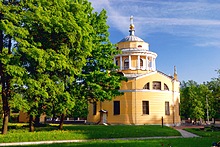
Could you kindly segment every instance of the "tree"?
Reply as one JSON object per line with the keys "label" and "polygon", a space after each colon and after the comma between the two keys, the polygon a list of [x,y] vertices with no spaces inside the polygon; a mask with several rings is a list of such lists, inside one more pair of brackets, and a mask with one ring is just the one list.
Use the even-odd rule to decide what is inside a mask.
{"label": "tree", "polygon": [[[8,97],[12,98],[11,104],[30,115],[30,131],[34,131],[34,124],[33,119],[41,114],[45,112],[49,114],[56,114],[61,116],[60,127],[61,130],[65,115],[70,114],[74,107],[75,102],[83,104],[89,100],[109,100],[113,97],[121,94],[118,90],[120,86],[120,82],[123,78],[116,71],[117,67],[112,63],[113,57],[117,52],[115,48],[110,42],[108,38],[108,27],[106,24],[106,12],[102,11],[100,14],[94,13],[90,3],[86,0],[55,0],[51,1],[43,0],[32,0],[30,1],[20,1],[14,5],[10,5],[10,7],[1,7],[1,15],[3,11],[5,16],[1,18],[1,27],[2,33],[1,42],[3,44],[3,37],[7,36],[8,40],[14,39],[15,49],[13,53],[6,51],[1,44],[1,81],[2,85],[7,87],[3,93],[11,94],[10,85],[14,87],[13,96],[7,94],[7,117],[10,113]],[[10,77],[13,84],[6,84],[4,77]],[[3,68],[7,69],[6,75]],[[12,43],[9,41],[8,46]],[[2,21],[3,19],[8,21]]]}
{"label": "tree", "polygon": [[183,82],[181,85],[181,115],[186,118],[191,118],[196,120],[202,118],[206,118],[208,119],[212,117],[215,117],[216,113],[216,100],[212,93],[212,92],[210,89],[210,82],[201,84],[197,84],[197,83],[193,81],[189,81],[187,82]]}
{"label": "tree", "polygon": [[92,41],[91,34],[95,33],[89,23],[92,10],[91,4],[84,0],[80,1],[76,0],[56,0],[52,1],[42,0],[33,0],[31,1],[22,3],[23,8],[22,27],[28,30],[29,34],[26,41],[19,44],[18,52],[23,65],[28,73],[23,78],[24,86],[19,88],[24,99],[30,104],[23,108],[23,111],[27,111],[30,115],[30,131],[33,131],[33,118],[45,112],[49,112],[53,107],[61,117],[60,129],[62,129],[63,117],[74,107],[75,97],[71,91],[70,86],[76,81],[75,76],[81,72],[82,67],[86,61],[86,57],[90,54],[92,47]]}
{"label": "tree", "polygon": [[192,103],[193,97],[192,93],[190,93],[194,87],[196,87],[199,85],[194,81],[190,81],[186,82],[184,80],[181,84],[180,94],[181,96],[180,95],[181,99],[180,98],[181,102],[181,116],[183,116],[185,118],[189,118],[191,113],[190,108],[192,107]]}
{"label": "tree", "polygon": [[181,92],[180,90],[181,96],[181,115],[185,117],[186,118],[191,118],[196,120],[202,118],[204,118],[204,100],[204,96],[203,96],[205,92],[201,89],[205,86],[203,84],[202,86],[198,84],[194,81],[189,81],[187,82],[183,82],[181,85]]}
{"label": "tree", "polygon": [[85,101],[86,98],[86,102],[92,102],[110,100],[119,95],[124,94],[120,92],[119,91],[121,81],[126,80],[122,75],[117,73],[117,71],[118,67],[113,63],[113,57],[120,52],[110,43],[109,38],[108,27],[106,23],[107,18],[105,9],[104,10],[99,13],[94,13],[91,22],[91,24],[95,30],[95,32],[92,37],[93,39],[93,46],[92,55],[88,56],[86,65],[83,68],[82,74],[79,77],[79,78],[81,89],[83,89],[82,94],[84,96],[81,101]]}
{"label": "tree", "polygon": [[17,79],[19,82],[19,78],[24,72],[23,68],[18,64],[17,56],[15,55],[15,51],[17,43],[12,44],[12,40],[13,42],[21,40],[21,38],[25,37],[26,31],[20,27],[19,21],[20,19],[19,10],[19,6],[17,2],[15,1],[1,1],[0,4],[0,66],[1,88],[2,101],[3,109],[3,119],[2,134],[6,134],[8,129],[8,123],[10,112],[10,107],[9,100],[13,97],[14,83]]}
{"label": "tree", "polygon": [[217,78],[214,78],[210,81],[206,83],[206,84],[209,89],[211,93],[212,99],[211,106],[212,104],[212,110],[211,112],[213,113],[211,113],[214,118],[217,118],[215,117],[219,118],[220,117],[219,115],[220,111],[219,113],[220,105],[219,107],[220,95],[220,70],[217,70],[218,75],[219,74]]}

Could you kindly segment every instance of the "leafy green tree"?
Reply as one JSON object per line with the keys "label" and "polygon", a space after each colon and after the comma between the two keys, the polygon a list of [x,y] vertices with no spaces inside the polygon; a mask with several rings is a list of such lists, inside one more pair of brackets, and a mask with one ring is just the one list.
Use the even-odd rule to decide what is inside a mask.
{"label": "leafy green tree", "polygon": [[192,102],[193,98],[192,97],[192,93],[189,93],[193,90],[191,89],[198,86],[198,85],[195,81],[191,81],[185,82],[184,80],[181,84],[180,94],[181,96],[180,95],[181,99],[180,98],[181,102],[181,116],[185,118],[189,118],[191,113],[190,109],[192,106]]}
{"label": "leafy green tree", "polygon": [[212,99],[211,103],[212,107],[211,115],[215,118],[220,118],[220,110],[219,112],[220,108],[219,104],[220,98],[220,70],[217,70],[218,75],[219,74],[217,78],[214,78],[210,81],[206,83],[206,84],[211,92]]}
{"label": "leafy green tree", "polygon": [[181,115],[186,118],[191,118],[196,120],[202,118],[211,118],[216,116],[216,101],[215,96],[214,98],[212,92],[210,89],[210,82],[201,84],[197,84],[197,83],[193,81],[189,81],[187,82],[183,82],[181,86]]}
{"label": "leafy green tree", "polygon": [[71,85],[76,81],[75,76],[80,73],[86,61],[86,57],[90,54],[92,47],[92,39],[91,37],[94,32],[93,28],[89,24],[92,11],[91,4],[84,0],[80,1],[76,0],[69,1],[63,0],[56,0],[52,1],[42,0],[32,0],[32,1],[21,3],[23,12],[22,27],[28,30],[29,34],[26,41],[19,44],[18,52],[23,66],[27,70],[28,74],[23,77],[24,86],[20,90],[23,95],[23,98],[29,103],[23,109],[23,111],[27,111],[30,115],[30,131],[33,131],[33,117],[38,116],[44,112],[48,112],[54,108],[61,117],[60,129],[62,129],[63,120],[65,115],[74,107],[75,99],[74,94],[70,88]]}
{"label": "leafy green tree", "polygon": [[[106,12],[102,11],[100,14],[94,13],[90,3],[86,0],[53,0],[55,1],[39,0],[24,1],[20,0],[19,4],[1,7],[1,14],[4,14],[1,19],[1,29],[2,39],[0,38],[3,44],[3,37],[7,36],[9,40],[14,40],[15,49],[13,55],[5,49],[2,44],[1,62],[10,72],[10,77],[14,87],[13,96],[6,96],[11,98],[11,106],[16,107],[30,115],[30,131],[34,131],[33,118],[45,112],[49,114],[56,114],[61,116],[60,129],[62,129],[63,120],[65,116],[70,114],[77,99],[77,103],[84,107],[75,107],[75,110],[85,110],[88,101],[109,100],[116,96],[121,94],[118,90],[120,86],[120,81],[124,79],[116,71],[117,67],[112,63],[113,57],[117,52],[114,46],[109,42],[108,35],[108,27],[106,24]],[[7,98],[7,111],[8,117],[10,110]],[[10,93],[11,88],[8,88],[6,94]],[[2,81],[3,77],[1,74],[1,83],[7,83]],[[2,69],[0,73],[6,73]],[[11,41],[8,44],[10,47]],[[12,66],[5,66],[6,65],[14,65]],[[2,21],[3,19],[8,21]]]}
{"label": "leafy green tree", "polygon": [[204,118],[204,97],[200,94],[203,94],[203,90],[202,92],[201,89],[203,86],[202,87],[194,81],[190,81],[186,82],[183,82],[181,85],[181,115],[186,118],[191,118],[196,120],[202,118]]}
{"label": "leafy green tree", "polygon": [[[20,11],[20,7],[17,2],[18,1],[8,1],[4,0],[6,1],[0,1],[0,73],[1,81],[0,79],[2,91],[1,89],[1,91],[3,110],[3,119],[2,134],[6,134],[8,129],[8,123],[10,112],[10,107],[9,100],[13,97],[13,93],[15,85],[14,81],[19,81],[20,79],[19,78],[24,72],[23,68],[19,65],[17,56],[15,55],[17,44],[22,38],[24,38],[27,32],[21,27],[20,26],[20,16],[18,12]],[[17,42],[17,43],[13,43],[13,42]]]}
{"label": "leafy green tree", "polygon": [[[83,68],[82,74],[79,77],[80,84],[82,93],[81,93],[87,101],[85,102],[90,102],[110,100],[119,95],[124,94],[120,92],[119,91],[120,85],[122,80],[127,80],[122,75],[117,73],[117,71],[118,67],[113,63],[113,57],[120,52],[110,43],[109,38],[108,27],[106,23],[107,18],[105,9],[104,10],[99,13],[94,13],[91,22],[91,24],[95,30],[95,32],[92,37],[93,39],[93,46],[92,55],[88,56],[86,65]],[[84,101],[83,97],[81,101]]]}

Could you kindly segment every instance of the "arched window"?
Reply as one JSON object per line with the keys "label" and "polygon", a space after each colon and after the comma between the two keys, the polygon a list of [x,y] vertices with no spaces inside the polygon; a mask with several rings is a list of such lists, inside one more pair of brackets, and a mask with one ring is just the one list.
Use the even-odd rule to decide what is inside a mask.
{"label": "arched window", "polygon": [[140,67],[142,70],[143,66],[143,59],[140,59]]}
{"label": "arched window", "polygon": [[149,82],[145,84],[143,88],[143,89],[147,89],[150,90],[150,83]]}
{"label": "arched window", "polygon": [[129,69],[129,59],[127,57],[124,61],[124,69]]}
{"label": "arched window", "polygon": [[169,92],[169,90],[168,86],[164,83],[164,90],[168,90]]}
{"label": "arched window", "polygon": [[153,81],[153,89],[156,90],[161,90],[161,82],[159,81]]}
{"label": "arched window", "polygon": [[119,64],[118,63],[118,60],[116,60],[115,63],[118,67]]}

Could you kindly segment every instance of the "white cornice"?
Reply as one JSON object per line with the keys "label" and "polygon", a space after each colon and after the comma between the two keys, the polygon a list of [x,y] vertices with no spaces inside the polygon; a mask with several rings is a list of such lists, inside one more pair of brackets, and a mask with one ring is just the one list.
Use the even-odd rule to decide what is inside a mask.
{"label": "white cornice", "polygon": [[155,93],[159,93],[170,94],[180,95],[180,93],[175,91],[169,91],[163,90],[165,91],[161,90],[154,90],[140,89],[132,89],[134,90],[129,89],[127,90],[119,90],[119,92],[147,92],[151,93],[151,92]]}
{"label": "white cornice", "polygon": [[122,49],[121,52],[122,50],[122,54],[118,54],[114,57],[122,56],[133,55],[146,55],[150,57],[151,56],[155,58],[157,57],[157,54],[153,52],[147,50],[137,49],[138,50],[134,49]]}

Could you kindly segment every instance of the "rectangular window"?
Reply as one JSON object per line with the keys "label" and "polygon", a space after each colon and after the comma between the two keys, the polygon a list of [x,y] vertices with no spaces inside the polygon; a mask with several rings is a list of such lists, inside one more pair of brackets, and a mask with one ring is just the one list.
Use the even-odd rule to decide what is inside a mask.
{"label": "rectangular window", "polygon": [[96,115],[97,109],[97,103],[95,102],[93,102],[93,115]]}
{"label": "rectangular window", "polygon": [[114,101],[114,115],[120,115],[120,101]]}
{"label": "rectangular window", "polygon": [[153,81],[153,89],[156,90],[161,90],[161,82],[157,81]]}
{"label": "rectangular window", "polygon": [[170,115],[170,113],[169,102],[165,102],[165,115]]}
{"label": "rectangular window", "polygon": [[142,101],[142,104],[143,114],[148,114],[149,116],[149,101]]}

